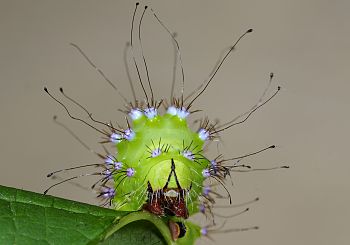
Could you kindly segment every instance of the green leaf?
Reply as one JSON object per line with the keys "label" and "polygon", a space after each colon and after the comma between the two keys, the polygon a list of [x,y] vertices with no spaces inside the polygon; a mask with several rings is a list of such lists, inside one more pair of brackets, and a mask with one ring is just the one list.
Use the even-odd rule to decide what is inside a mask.
{"label": "green leaf", "polygon": [[172,241],[170,232],[166,221],[150,213],[141,211],[135,212],[123,212],[81,203],[36,193],[16,189],[8,187],[0,186],[0,244],[15,244],[19,245],[24,244],[87,244],[138,244],[142,245],[155,244],[194,244],[195,240],[200,236],[199,227],[189,222],[186,222],[187,231],[185,236],[177,240],[177,242]]}
{"label": "green leaf", "polygon": [[[122,217],[128,214],[128,212],[120,212],[113,210],[67,200],[26,191],[0,186],[0,244],[95,244],[104,238],[105,232],[117,221]],[[124,231],[127,235],[128,228]]]}
{"label": "green leaf", "polygon": [[122,228],[113,234],[105,240],[98,243],[101,245],[112,245],[116,244],[131,245],[135,244],[158,245],[166,244],[163,239],[162,236],[156,228],[156,227],[152,225],[151,226],[149,222],[140,220],[140,221],[130,224]]}

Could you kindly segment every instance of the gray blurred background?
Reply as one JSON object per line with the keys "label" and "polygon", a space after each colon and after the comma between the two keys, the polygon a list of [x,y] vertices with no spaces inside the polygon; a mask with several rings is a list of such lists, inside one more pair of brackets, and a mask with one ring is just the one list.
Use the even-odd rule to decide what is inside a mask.
{"label": "gray blurred background", "polygon": [[[211,234],[215,242],[203,238],[201,244],[318,244],[350,244],[349,227],[350,214],[348,149],[349,145],[349,106],[350,2],[318,0],[269,1],[162,1],[147,1],[170,29],[178,33],[186,79],[185,91],[190,92],[207,77],[221,51],[232,43],[242,33],[249,28],[256,30],[244,39],[224,64],[207,91],[195,102],[195,108],[204,110],[193,117],[198,118],[205,115],[224,122],[245,111],[254,104],[266,86],[271,70],[277,74],[271,91],[279,84],[283,90],[273,101],[259,111],[246,123],[222,133],[222,142],[207,154],[211,157],[217,156],[217,148],[227,157],[237,156],[260,149],[271,144],[279,145],[277,149],[250,158],[245,162],[257,167],[270,167],[288,164],[292,169],[238,174],[233,175],[234,187],[230,187],[234,203],[244,202],[259,196],[262,200],[250,206],[252,211],[227,221],[225,228],[237,228],[255,225],[262,227],[259,231]],[[117,110],[123,107],[123,101],[68,43],[73,42],[79,45],[107,75],[127,97],[131,98],[123,61],[123,49],[129,38],[130,24],[135,1],[0,0],[0,146],[1,152],[0,184],[40,192],[55,182],[45,178],[47,172],[86,163],[100,162],[97,157],[85,149],[63,129],[52,122],[54,114],[94,149],[101,152],[98,133],[77,122],[70,120],[61,108],[43,92],[43,86],[47,86],[55,95],[60,96],[58,89],[62,85],[67,93],[84,104],[98,119],[124,123],[123,114]],[[150,74],[157,98],[169,97],[173,63],[173,47],[168,35],[150,14],[145,14],[143,26],[144,53],[147,57]],[[67,183],[51,190],[52,195],[95,204],[94,193]],[[86,178],[79,181],[84,187],[91,185],[91,179]],[[229,213],[239,212],[241,208],[222,211]],[[86,118],[79,110],[71,109],[74,113]],[[132,76],[136,81],[136,72],[132,70]],[[69,172],[61,177],[71,176]]]}

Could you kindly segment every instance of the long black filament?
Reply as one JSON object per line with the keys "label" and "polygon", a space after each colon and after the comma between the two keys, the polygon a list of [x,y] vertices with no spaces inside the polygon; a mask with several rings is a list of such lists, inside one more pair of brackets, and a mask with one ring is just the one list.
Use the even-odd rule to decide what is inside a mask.
{"label": "long black filament", "polygon": [[72,102],[86,112],[89,117],[92,121],[103,125],[109,128],[110,129],[117,131],[121,133],[123,133],[124,132],[120,130],[116,128],[115,128],[110,124],[108,124],[104,122],[97,120],[96,119],[92,117],[92,113],[91,113],[83,106],[78,102],[69,96],[65,93],[62,87],[59,89],[63,96]]}
{"label": "long black filament", "polygon": [[[174,97],[174,91],[176,80],[177,63],[178,58],[178,54],[176,45],[174,41],[173,42],[172,41],[174,48],[174,53],[173,70],[172,79],[170,95],[170,102],[171,104]],[[177,33],[174,32],[172,36],[173,36],[174,40],[177,36]]]}
{"label": "long black filament", "polygon": [[57,99],[52,95],[51,94],[45,86],[44,89],[44,90],[49,96],[63,107],[69,116],[69,117],[73,119],[81,122],[93,129],[102,134],[108,137],[109,137],[109,134],[101,130],[100,130],[92,125],[88,123],[80,118],[75,117],[71,115],[70,111],[68,109],[62,102]]}
{"label": "long black filament", "polygon": [[137,64],[135,56],[133,50],[134,52],[133,41],[133,34],[135,18],[136,13],[139,3],[140,2],[137,2],[134,10],[132,20],[131,27],[130,38],[130,42],[132,54],[133,61],[138,75],[139,81],[145,96],[148,107],[149,107],[149,101],[147,93],[143,84],[139,69]]}
{"label": "long black filament", "polygon": [[248,120],[251,115],[260,108],[264,106],[266,104],[277,95],[281,88],[281,87],[278,86],[277,90],[265,101],[258,106],[257,105],[254,109],[250,111],[246,117],[240,121],[235,123],[233,123],[220,129],[216,130],[210,133],[212,134],[216,134],[232,127],[243,123]]}
{"label": "long black filament", "polygon": [[[227,159],[222,160],[219,162],[224,162],[231,161],[239,159],[241,159],[254,155],[258,154],[265,151],[269,149],[272,149],[276,147],[275,145],[271,145],[271,146],[266,147],[260,150],[256,151],[252,153],[250,153],[237,157],[235,157]],[[236,166],[238,165],[234,165],[232,166]],[[226,167],[228,167],[227,165]]]}
{"label": "long black filament", "polygon": [[138,32],[138,36],[140,45],[141,53],[142,57],[146,72],[147,78],[148,83],[150,91],[151,91],[151,104],[153,104],[154,100],[154,96],[153,91],[150,80],[148,67],[147,64],[144,54],[143,49],[141,34],[141,27],[143,19],[145,12],[148,7],[149,6],[145,6],[144,10],[141,17],[139,24]]}
{"label": "long black filament", "polygon": [[120,97],[122,97],[125,102],[128,103],[128,101],[125,96],[121,93],[111,80],[106,76],[102,70],[95,65],[92,61],[78,45],[73,43],[70,43],[70,45],[76,49],[85,59],[89,64],[91,66],[97,71],[110,86],[117,92]]}
{"label": "long black filament", "polygon": [[53,118],[54,122],[58,125],[62,127],[74,138],[86,149],[92,153],[96,154],[97,156],[102,157],[102,155],[98,153],[93,150],[84,142],[69,128],[64,124],[60,122],[57,120],[57,116],[55,115]]}
{"label": "long black filament", "polygon": [[131,78],[129,65],[128,62],[128,52],[130,48],[130,42],[127,42],[124,49],[123,55],[123,59],[126,72],[128,80],[132,94],[134,101],[135,105],[137,102],[136,95],[134,85]]}
{"label": "long black filament", "polygon": [[168,28],[159,18],[151,8],[151,10],[154,16],[162,27],[166,30],[171,37],[175,44],[177,49],[178,56],[181,69],[182,78],[181,95],[181,100],[183,104],[184,96],[183,98],[184,94],[185,78],[185,76],[182,59],[180,51],[179,43],[178,42],[175,38],[172,33]]}
{"label": "long black filament", "polygon": [[204,93],[204,92],[211,82],[217,73],[218,71],[221,67],[224,61],[226,60],[229,55],[234,49],[242,38],[253,31],[253,29],[250,29],[245,32],[245,33],[240,36],[234,44],[229,50],[223,58],[219,64],[210,77],[208,81],[204,87],[187,106],[187,110],[191,107],[194,102],[200,95]]}

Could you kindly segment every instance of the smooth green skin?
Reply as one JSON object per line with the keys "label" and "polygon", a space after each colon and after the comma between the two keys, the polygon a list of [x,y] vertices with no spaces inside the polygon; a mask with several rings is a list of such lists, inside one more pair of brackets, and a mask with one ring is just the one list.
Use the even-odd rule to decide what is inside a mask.
{"label": "smooth green skin", "polygon": [[[198,159],[196,163],[186,158],[181,154],[184,147],[191,145],[189,150],[193,150],[194,153],[203,149],[204,141],[200,139],[197,132],[193,132],[188,126],[186,120],[169,114],[164,115],[159,115],[150,120],[145,116],[133,121],[133,129],[135,133],[135,138],[130,141],[124,140],[116,145],[118,154],[117,159],[124,163],[124,170],[130,167],[134,168],[136,172],[133,177],[125,177],[125,173],[114,174],[114,178],[116,187],[116,195],[113,202],[117,210],[134,211],[140,210],[147,200],[147,182],[149,181],[154,191],[164,187],[171,171],[171,158],[175,163],[175,171],[182,189],[190,189],[190,196],[187,200],[190,215],[198,211],[198,193],[202,192],[204,178],[202,175],[202,171],[209,166],[209,159]],[[149,151],[157,148],[161,139],[160,145],[169,145],[171,146],[168,152],[164,152],[159,156],[152,158]],[[169,182],[168,188],[177,188],[176,182],[173,174]]]}
{"label": "smooth green skin", "polygon": [[164,244],[194,244],[195,240],[200,236],[200,228],[190,222],[186,222],[186,226],[188,230],[185,237],[179,239],[175,242],[171,240],[171,235],[166,221],[152,214],[143,211],[137,212],[123,212],[99,207],[45,195],[8,187],[0,186],[0,244],[32,245],[51,244],[59,245],[74,244],[118,244],[129,245],[133,244],[137,245]]}

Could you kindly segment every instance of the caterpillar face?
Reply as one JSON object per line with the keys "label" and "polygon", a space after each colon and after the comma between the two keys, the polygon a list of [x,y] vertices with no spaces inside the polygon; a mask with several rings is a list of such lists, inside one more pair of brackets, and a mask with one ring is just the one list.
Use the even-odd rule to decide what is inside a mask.
{"label": "caterpillar face", "polygon": [[[119,210],[138,210],[143,207],[153,213],[160,215],[173,215],[186,218],[195,211],[192,200],[197,200],[198,193],[202,193],[203,182],[210,174],[209,167],[211,162],[202,155],[205,141],[202,130],[194,131],[188,127],[186,117],[189,113],[183,109],[170,106],[163,115],[158,114],[157,108],[134,108],[128,113],[132,119],[133,127],[127,129],[120,135],[116,145],[118,156],[112,163],[107,163],[114,165],[113,176],[116,194],[114,195],[113,202]],[[111,133],[112,140],[117,136]]]}

